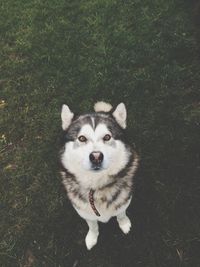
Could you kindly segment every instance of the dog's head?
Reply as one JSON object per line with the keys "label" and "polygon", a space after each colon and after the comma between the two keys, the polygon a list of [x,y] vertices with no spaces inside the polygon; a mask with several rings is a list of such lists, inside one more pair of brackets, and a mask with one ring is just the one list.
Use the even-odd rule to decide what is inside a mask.
{"label": "dog's head", "polygon": [[126,123],[127,114],[125,105],[121,102],[114,110],[111,105],[103,102],[97,102],[94,107],[95,113],[90,113],[75,117],[73,113],[67,105],[63,105],[61,114],[62,126],[66,139],[64,150],[61,160],[63,165],[72,173],[77,176],[86,175],[96,175],[100,173],[105,173],[109,175],[113,175],[116,174],[125,167],[128,161],[130,154],[129,150],[122,140]]}

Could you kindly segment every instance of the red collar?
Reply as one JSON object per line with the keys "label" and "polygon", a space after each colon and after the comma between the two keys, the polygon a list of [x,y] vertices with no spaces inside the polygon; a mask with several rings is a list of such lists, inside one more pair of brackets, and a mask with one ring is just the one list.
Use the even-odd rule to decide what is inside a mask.
{"label": "red collar", "polygon": [[95,191],[91,189],[89,192],[89,202],[91,206],[91,207],[95,214],[96,214],[99,218],[100,214],[96,208],[94,203],[94,199],[93,196]]}

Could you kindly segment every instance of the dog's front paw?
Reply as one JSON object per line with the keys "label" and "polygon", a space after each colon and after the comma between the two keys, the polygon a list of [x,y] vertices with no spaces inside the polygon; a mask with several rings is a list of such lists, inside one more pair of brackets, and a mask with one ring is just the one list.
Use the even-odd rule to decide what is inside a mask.
{"label": "dog's front paw", "polygon": [[88,232],[85,239],[86,246],[89,251],[93,246],[94,246],[96,245],[98,237],[98,234],[95,233],[91,231],[88,231]]}
{"label": "dog's front paw", "polygon": [[130,220],[127,216],[125,217],[121,220],[117,221],[119,222],[119,226],[121,230],[122,230],[124,234],[128,234],[131,228],[131,222]]}

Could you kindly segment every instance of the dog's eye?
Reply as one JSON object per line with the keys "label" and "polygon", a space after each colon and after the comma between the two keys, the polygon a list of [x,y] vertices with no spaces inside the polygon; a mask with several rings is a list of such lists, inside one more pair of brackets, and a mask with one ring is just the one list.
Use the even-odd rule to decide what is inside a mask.
{"label": "dog's eye", "polygon": [[103,137],[104,142],[105,141],[109,141],[111,139],[111,135],[107,134]]}
{"label": "dog's eye", "polygon": [[87,140],[88,139],[84,136],[82,135],[78,137],[78,140],[81,142],[86,142]]}

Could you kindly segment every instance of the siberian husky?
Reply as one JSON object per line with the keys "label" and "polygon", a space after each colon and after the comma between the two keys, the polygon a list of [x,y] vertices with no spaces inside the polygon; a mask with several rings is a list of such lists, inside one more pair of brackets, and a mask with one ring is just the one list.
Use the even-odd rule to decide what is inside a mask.
{"label": "siberian husky", "polygon": [[62,128],[64,132],[65,142],[61,152],[61,172],[64,186],[67,192],[68,197],[77,213],[86,220],[89,230],[86,236],[85,241],[88,251],[97,243],[99,233],[98,228],[98,221],[103,222],[107,222],[111,217],[116,216],[120,228],[126,234],[130,231],[131,223],[126,214],[126,210],[131,201],[132,193],[133,177],[138,166],[138,156],[131,146],[125,144],[123,136],[126,126],[126,122],[127,114],[125,105],[121,103],[114,109],[110,104],[103,102],[97,102],[94,106],[95,112],[77,116],[76,117],[67,105],[63,105],[61,113],[62,124]]}

